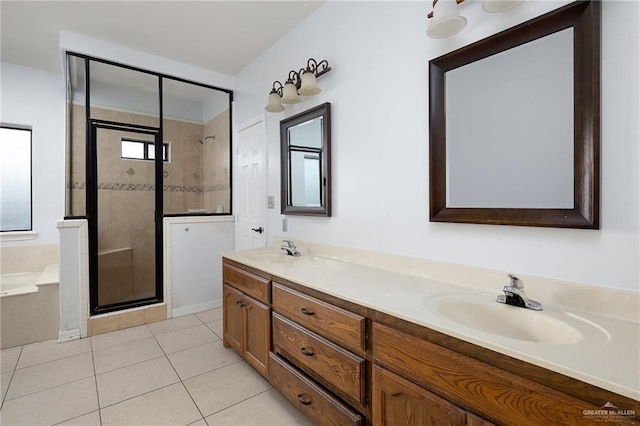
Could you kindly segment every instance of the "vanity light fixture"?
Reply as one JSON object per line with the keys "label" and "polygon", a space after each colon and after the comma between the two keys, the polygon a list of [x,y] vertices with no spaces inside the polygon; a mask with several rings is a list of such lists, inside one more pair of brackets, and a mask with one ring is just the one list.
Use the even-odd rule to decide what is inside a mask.
{"label": "vanity light fixture", "polygon": [[327,60],[323,60],[318,62],[313,58],[309,58],[307,62],[306,68],[301,68],[299,71],[291,70],[284,85],[279,81],[274,81],[271,91],[268,98],[268,103],[264,110],[271,112],[282,112],[285,108],[283,104],[295,104],[301,101],[299,95],[306,96],[311,96],[320,93],[321,89],[318,87],[316,79],[331,70]]}
{"label": "vanity light fixture", "polygon": [[[452,36],[463,30],[467,24],[467,19],[459,14],[457,6],[466,0],[433,0],[433,11],[428,14],[427,18],[432,20],[427,30],[427,35],[432,38],[444,38]],[[483,7],[485,11],[492,13],[506,11],[522,3],[525,0],[483,0]]]}

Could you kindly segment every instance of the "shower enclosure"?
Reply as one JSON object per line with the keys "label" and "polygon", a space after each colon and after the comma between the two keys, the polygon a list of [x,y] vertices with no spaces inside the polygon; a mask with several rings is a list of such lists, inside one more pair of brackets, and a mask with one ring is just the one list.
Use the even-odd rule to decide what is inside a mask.
{"label": "shower enclosure", "polygon": [[231,213],[230,103],[232,99],[231,92],[68,52],[67,95],[67,165],[66,218],[87,218],[89,233],[89,311],[93,315],[156,303],[163,302],[163,217],[193,214],[210,215]]}

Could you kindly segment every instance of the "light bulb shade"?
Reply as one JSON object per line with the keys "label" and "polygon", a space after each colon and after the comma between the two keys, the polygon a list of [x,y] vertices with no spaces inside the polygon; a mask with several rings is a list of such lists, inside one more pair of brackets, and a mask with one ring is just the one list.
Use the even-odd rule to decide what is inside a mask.
{"label": "light bulb shade", "polygon": [[502,12],[508,10],[517,6],[525,0],[483,0],[483,7],[485,11],[494,13],[495,12]]}
{"label": "light bulb shade", "polygon": [[298,92],[301,95],[306,96],[310,96],[315,95],[321,92],[321,89],[318,87],[315,75],[312,71],[307,71],[302,74],[301,79],[301,86]]}
{"label": "light bulb shade", "polygon": [[277,112],[281,112],[285,110],[285,108],[282,104],[280,96],[276,91],[272,91],[269,95],[268,99],[268,103],[266,107],[265,108],[266,111],[274,113]]}
{"label": "light bulb shade", "polygon": [[283,89],[282,102],[284,104],[293,104],[301,102],[301,100],[298,95],[296,87],[291,80],[288,80]]}
{"label": "light bulb shade", "polygon": [[432,21],[427,31],[427,35],[432,38],[444,38],[452,36],[458,33],[466,27],[467,19],[459,15],[456,0],[438,0],[434,7]]}

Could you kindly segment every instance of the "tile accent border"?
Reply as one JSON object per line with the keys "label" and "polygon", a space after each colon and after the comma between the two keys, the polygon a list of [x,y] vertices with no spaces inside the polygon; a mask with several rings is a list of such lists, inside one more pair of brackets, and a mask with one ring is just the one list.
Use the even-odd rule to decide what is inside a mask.
{"label": "tile accent border", "polygon": [[[163,191],[168,192],[188,192],[192,193],[211,192],[230,190],[230,184],[214,184],[216,185],[200,186],[168,185],[163,185]],[[156,188],[155,184],[125,183],[98,183],[98,190],[113,190],[136,191],[155,191]],[[86,183],[77,181],[67,185],[67,189],[86,189]]]}

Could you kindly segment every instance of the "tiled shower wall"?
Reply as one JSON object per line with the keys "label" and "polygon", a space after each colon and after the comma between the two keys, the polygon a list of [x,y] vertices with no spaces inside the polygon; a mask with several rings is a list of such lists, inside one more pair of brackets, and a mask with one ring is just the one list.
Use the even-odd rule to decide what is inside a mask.
{"label": "tiled shower wall", "polygon": [[[169,142],[171,148],[170,163],[164,163],[163,169],[164,195],[164,213],[169,214],[187,213],[189,209],[204,209],[202,186],[204,173],[205,175],[203,157],[204,146],[198,141],[203,138],[203,124],[164,119],[164,142]],[[209,169],[206,173],[212,173]]]}
{"label": "tiled shower wall", "polygon": [[210,120],[204,125],[204,136],[214,136],[214,139],[207,139],[204,143],[204,157],[205,171],[203,179],[204,208],[211,212],[230,213],[230,202],[231,198],[230,181],[230,142],[229,110],[227,109]]}

